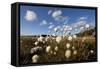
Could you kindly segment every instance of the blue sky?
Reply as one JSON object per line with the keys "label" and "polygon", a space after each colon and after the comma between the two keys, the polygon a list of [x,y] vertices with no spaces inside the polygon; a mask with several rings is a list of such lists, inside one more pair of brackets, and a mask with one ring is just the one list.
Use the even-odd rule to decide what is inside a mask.
{"label": "blue sky", "polygon": [[[90,26],[95,26],[95,10],[91,9],[84,9],[68,8],[60,8],[56,7],[58,8],[54,7],[43,7],[31,6],[27,6],[24,5],[20,6],[20,31],[21,35],[32,35],[47,34],[51,34],[47,32],[49,31],[48,27],[52,25],[53,26],[52,29],[58,26],[62,27],[64,24],[69,26],[71,27],[72,25],[72,27],[78,24],[79,25],[80,23],[80,26],[84,26],[82,24],[86,25],[87,23]],[[80,32],[79,28],[81,27],[77,27],[78,31],[79,32]]]}

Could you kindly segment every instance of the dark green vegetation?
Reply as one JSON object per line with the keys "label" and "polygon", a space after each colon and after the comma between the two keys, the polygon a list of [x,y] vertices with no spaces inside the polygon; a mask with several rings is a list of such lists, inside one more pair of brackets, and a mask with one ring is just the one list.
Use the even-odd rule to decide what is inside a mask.
{"label": "dark green vegetation", "polygon": [[94,34],[95,30],[95,27],[94,29],[87,30],[79,33],[79,34],[76,35],[81,37],[85,36],[91,36],[91,35],[95,36],[95,32]]}

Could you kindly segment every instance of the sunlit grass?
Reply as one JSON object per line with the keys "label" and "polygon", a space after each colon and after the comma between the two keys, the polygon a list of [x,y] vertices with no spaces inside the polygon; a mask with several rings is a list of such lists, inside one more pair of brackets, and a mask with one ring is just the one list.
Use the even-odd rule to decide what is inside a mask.
{"label": "sunlit grass", "polygon": [[[38,55],[39,56],[37,61],[37,63],[44,62],[56,62],[65,61],[63,62],[71,61],[75,61],[90,60],[95,60],[96,58],[96,50],[95,41],[95,37],[91,36],[83,37],[78,37],[74,39],[70,40],[68,40],[68,37],[62,37],[62,39],[58,42],[56,41],[56,37],[49,37],[47,41],[45,41],[45,38],[47,37],[44,37],[42,42],[38,42],[38,44],[35,44],[36,40],[37,42],[38,37],[34,37],[34,36],[32,37],[21,37],[20,40],[20,56],[21,60],[20,63],[23,64],[29,64],[33,63],[32,60],[33,62],[32,58],[34,55]],[[37,47],[37,46],[42,47],[42,51],[34,52],[36,53],[31,53],[31,49]],[[50,51],[48,47],[48,51],[47,53],[46,49],[49,45],[50,49]],[[67,47],[66,45],[67,43]]]}

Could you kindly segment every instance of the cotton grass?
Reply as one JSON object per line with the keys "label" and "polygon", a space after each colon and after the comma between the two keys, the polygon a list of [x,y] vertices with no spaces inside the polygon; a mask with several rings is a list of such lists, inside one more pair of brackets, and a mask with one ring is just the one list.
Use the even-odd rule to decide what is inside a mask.
{"label": "cotton grass", "polygon": [[70,41],[72,41],[72,36],[69,36],[68,39]]}
{"label": "cotton grass", "polygon": [[77,50],[74,50],[73,53],[75,56],[77,54]]}
{"label": "cotton grass", "polygon": [[61,43],[59,42],[63,39],[62,38],[61,36],[57,36],[56,38],[56,42],[59,43]]}
{"label": "cotton grass", "polygon": [[67,43],[66,46],[68,50],[70,47],[70,43]]}
{"label": "cotton grass", "polygon": [[46,52],[49,53],[50,53],[51,49],[51,46],[47,46],[46,48]]}
{"label": "cotton grass", "polygon": [[71,56],[71,50],[66,50],[65,53],[65,57],[68,58]]}
{"label": "cotton grass", "polygon": [[39,56],[37,55],[33,55],[32,58],[32,63],[37,63],[39,59]]}

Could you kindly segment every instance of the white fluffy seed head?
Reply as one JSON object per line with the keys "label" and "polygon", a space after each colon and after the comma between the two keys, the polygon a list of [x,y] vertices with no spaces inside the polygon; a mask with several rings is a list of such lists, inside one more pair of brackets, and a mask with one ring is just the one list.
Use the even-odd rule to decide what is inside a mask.
{"label": "white fluffy seed head", "polygon": [[50,53],[53,54],[53,51],[51,49]]}
{"label": "white fluffy seed head", "polygon": [[59,43],[62,39],[62,37],[61,36],[57,36],[56,38],[56,42]]}
{"label": "white fluffy seed head", "polygon": [[52,34],[52,36],[57,36],[54,34]]}
{"label": "white fluffy seed head", "polygon": [[46,48],[46,52],[49,53],[50,53],[51,49],[51,46],[47,46]]}
{"label": "white fluffy seed head", "polygon": [[78,37],[76,35],[72,35],[74,36],[72,37],[76,39]]}
{"label": "white fluffy seed head", "polygon": [[58,32],[58,28],[54,28],[54,32]]}
{"label": "white fluffy seed head", "polygon": [[80,27],[80,30],[83,30],[84,28],[85,27]]}
{"label": "white fluffy seed head", "polygon": [[38,42],[37,41],[33,44],[38,45]]}
{"label": "white fluffy seed head", "polygon": [[72,41],[72,36],[69,36],[68,39],[70,41]]}
{"label": "white fluffy seed head", "polygon": [[48,41],[49,37],[47,37],[46,36],[45,41]]}
{"label": "white fluffy seed head", "polygon": [[86,24],[85,27],[88,28],[91,26],[88,24]]}
{"label": "white fluffy seed head", "polygon": [[39,56],[37,55],[33,55],[32,58],[32,63],[37,63],[39,58]]}
{"label": "white fluffy seed head", "polygon": [[35,50],[36,52],[36,48],[31,48],[30,53],[34,53]]}
{"label": "white fluffy seed head", "polygon": [[90,53],[94,53],[94,51],[92,50],[90,50]]}
{"label": "white fluffy seed head", "polygon": [[43,41],[43,37],[41,35],[37,40],[41,42]]}
{"label": "white fluffy seed head", "polygon": [[43,44],[45,44],[45,41],[43,41]]}
{"label": "white fluffy seed head", "polygon": [[66,46],[69,50],[70,47],[70,43],[67,43]]}
{"label": "white fluffy seed head", "polygon": [[72,30],[72,27],[70,27],[69,30]]}
{"label": "white fluffy seed head", "polygon": [[73,51],[75,48],[73,45],[72,47]]}
{"label": "white fluffy seed head", "polygon": [[65,53],[65,57],[68,58],[71,56],[71,50],[66,50]]}
{"label": "white fluffy seed head", "polygon": [[43,50],[43,48],[38,46],[37,47],[31,48],[30,54],[31,53],[35,53],[35,52]]}
{"label": "white fluffy seed head", "polygon": [[54,55],[56,55],[56,52],[54,52]]}
{"label": "white fluffy seed head", "polygon": [[66,28],[64,28],[63,32],[65,32],[69,29]]}
{"label": "white fluffy seed head", "polygon": [[77,50],[74,50],[73,53],[75,56],[77,54]]}
{"label": "white fluffy seed head", "polygon": [[61,36],[64,38],[65,38],[66,35]]}
{"label": "white fluffy seed head", "polygon": [[57,46],[54,48],[56,52],[57,50],[58,52],[58,46]]}
{"label": "white fluffy seed head", "polygon": [[67,31],[71,29],[71,27],[70,26],[64,25],[63,26],[64,29],[62,30]]}

